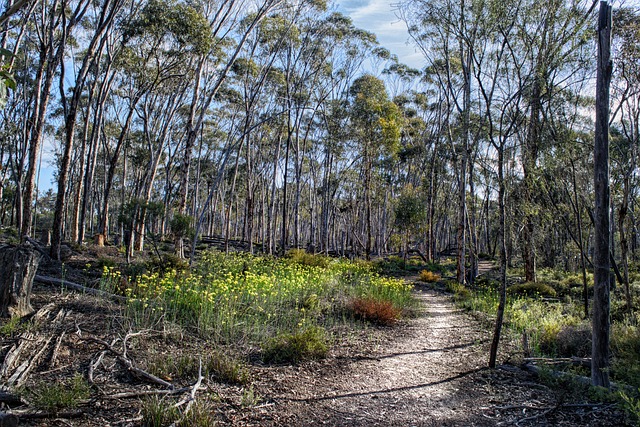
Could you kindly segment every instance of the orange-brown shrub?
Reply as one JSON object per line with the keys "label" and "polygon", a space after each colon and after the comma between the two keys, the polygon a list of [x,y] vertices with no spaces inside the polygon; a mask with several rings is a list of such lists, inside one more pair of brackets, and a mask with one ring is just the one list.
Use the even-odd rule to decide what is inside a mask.
{"label": "orange-brown shrub", "polygon": [[379,300],[371,298],[357,298],[351,302],[350,307],[356,318],[358,318],[377,324],[386,326],[394,324],[400,316],[401,311],[393,305],[390,301],[384,300]]}
{"label": "orange-brown shrub", "polygon": [[428,282],[437,282],[442,277],[438,274],[427,270],[422,270],[419,277],[421,281]]}

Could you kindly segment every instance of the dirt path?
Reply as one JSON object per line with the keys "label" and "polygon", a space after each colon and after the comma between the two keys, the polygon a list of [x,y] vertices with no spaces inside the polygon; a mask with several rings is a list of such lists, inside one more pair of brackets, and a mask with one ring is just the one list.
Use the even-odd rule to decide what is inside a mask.
{"label": "dirt path", "polygon": [[253,418],[255,424],[245,419],[244,425],[331,426],[465,426],[532,425],[598,426],[620,425],[620,418],[610,422],[588,407],[571,407],[569,411],[553,410],[559,398],[555,392],[535,382],[532,377],[516,368],[509,370],[489,370],[485,368],[489,342],[487,328],[456,308],[447,296],[431,290],[423,290],[416,293],[424,306],[424,311],[418,318],[410,320],[399,336],[395,334],[370,355],[349,358],[342,363],[296,368],[293,375],[284,371],[267,381],[277,381],[279,386],[266,392],[265,398],[267,402]]}

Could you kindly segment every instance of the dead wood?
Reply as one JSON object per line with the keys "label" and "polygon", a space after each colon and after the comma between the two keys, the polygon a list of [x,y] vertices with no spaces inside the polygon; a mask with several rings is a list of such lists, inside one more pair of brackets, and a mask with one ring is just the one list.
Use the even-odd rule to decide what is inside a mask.
{"label": "dead wood", "polygon": [[126,392],[122,392],[110,395],[104,396],[105,398],[110,399],[122,399],[135,398],[147,396],[153,396],[164,395],[162,396],[181,394],[191,390],[193,387],[185,387],[177,389],[169,390],[165,389],[161,390],[143,390]]}
{"label": "dead wood", "polygon": [[176,427],[178,423],[184,419],[191,409],[196,400],[196,396],[197,392],[201,385],[203,379],[202,372],[202,360],[200,357],[199,364],[198,379],[194,385],[191,389],[189,396],[183,399],[174,406],[179,407],[186,403],[187,405],[183,411],[182,420],[178,421],[171,424],[170,427]]}
{"label": "dead wood", "polygon": [[47,251],[43,248],[41,243],[25,235],[24,237],[25,241],[29,243],[34,249],[40,253],[47,262],[51,261],[51,258]]}
{"label": "dead wood", "polygon": [[124,296],[117,295],[101,290],[84,286],[79,284],[56,278],[38,275],[36,275],[34,280],[40,283],[57,286],[61,286],[67,289],[78,291],[84,293],[102,297],[113,300],[117,302],[126,302],[127,300]]}
{"label": "dead wood", "polygon": [[523,359],[526,362],[530,362],[534,363],[539,362],[551,365],[568,364],[590,368],[591,364],[591,358],[581,358],[577,357],[563,358],[554,358],[532,357],[527,357]]}
{"label": "dead wood", "polygon": [[59,352],[59,350],[65,335],[65,331],[62,331],[62,332],[58,337],[54,346],[49,362],[49,367],[52,368],[55,364],[56,363]]}
{"label": "dead wood", "polygon": [[115,356],[127,369],[130,372],[139,378],[161,385],[169,389],[175,389],[174,385],[160,378],[137,367],[133,363],[126,355],[126,344],[122,346],[125,348],[123,352],[117,351],[112,345],[101,339],[94,337],[80,337],[80,339],[97,343],[101,345],[109,352]]}
{"label": "dead wood", "polygon": [[32,284],[41,258],[40,254],[29,246],[16,246],[2,245],[0,248],[0,317],[22,317],[32,313],[34,311],[30,303]]}
{"label": "dead wood", "polygon": [[4,404],[8,406],[19,406],[25,404],[25,402],[22,398],[22,397],[16,394],[14,394],[8,391],[0,391],[0,403]]}

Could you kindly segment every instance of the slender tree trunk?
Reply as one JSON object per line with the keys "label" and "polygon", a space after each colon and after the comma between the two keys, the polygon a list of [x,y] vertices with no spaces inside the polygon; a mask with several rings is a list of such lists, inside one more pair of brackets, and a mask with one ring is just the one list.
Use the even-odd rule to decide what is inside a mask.
{"label": "slender tree trunk", "polygon": [[593,328],[591,377],[593,386],[610,387],[609,372],[610,300],[610,292],[609,288],[610,278],[610,233],[609,214],[610,200],[609,177],[609,90],[613,66],[610,57],[611,27],[612,27],[611,7],[607,1],[601,1],[598,23],[598,61],[596,91],[596,123],[594,157],[595,222],[594,265],[594,283]]}
{"label": "slender tree trunk", "polygon": [[498,198],[499,220],[500,259],[500,278],[499,301],[493,337],[490,349],[489,368],[495,368],[497,359],[497,355],[503,322],[506,303],[506,291],[507,285],[506,272],[507,268],[506,215],[505,199],[506,197],[506,189],[504,177],[504,142],[501,142],[498,152],[498,181],[499,191]]}

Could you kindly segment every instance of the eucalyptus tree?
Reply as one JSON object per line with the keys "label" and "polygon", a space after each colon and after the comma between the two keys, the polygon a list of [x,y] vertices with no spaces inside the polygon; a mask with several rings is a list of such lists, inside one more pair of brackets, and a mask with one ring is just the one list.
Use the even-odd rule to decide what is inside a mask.
{"label": "eucalyptus tree", "polygon": [[42,145],[43,134],[47,123],[47,111],[51,98],[54,79],[59,73],[59,68],[64,58],[68,40],[72,37],[77,26],[84,16],[90,4],[89,1],[81,0],[74,2],[63,0],[36,2],[37,7],[26,10],[28,14],[33,17],[31,30],[26,37],[26,43],[31,45],[38,54],[34,67],[36,71],[32,81],[27,81],[30,87],[24,89],[33,91],[31,103],[31,109],[27,114],[26,122],[28,124],[23,135],[28,151],[28,162],[24,188],[17,188],[17,203],[21,211],[18,217],[17,226],[23,236],[31,234],[31,221],[34,192],[39,157]]}
{"label": "eucalyptus tree", "polygon": [[330,70],[326,97],[320,107],[319,118],[323,132],[319,139],[322,149],[321,203],[319,224],[320,228],[320,245],[325,255],[329,253],[333,236],[333,247],[336,248],[338,229],[342,220],[336,205],[336,199],[341,191],[348,186],[342,176],[348,172],[349,161],[346,157],[346,146],[344,142],[349,139],[349,101],[349,86],[361,71],[364,61],[373,55],[377,45],[375,36],[354,26],[352,20],[347,16],[333,12],[324,19],[322,24],[327,62]]}
{"label": "eucalyptus tree", "polygon": [[[60,259],[60,247],[62,239],[63,224],[67,193],[68,180],[71,164],[71,153],[75,142],[76,134],[78,110],[85,88],[85,84],[90,70],[101,58],[109,37],[110,28],[114,25],[116,16],[124,7],[126,3],[124,0],[106,0],[101,3],[92,5],[96,8],[90,12],[96,17],[94,21],[85,26],[94,30],[85,35],[89,40],[87,48],[82,52],[82,57],[77,59],[80,67],[74,74],[74,85],[71,91],[71,97],[67,100],[66,71],[65,60],[61,61],[59,85],[61,103],[64,116],[64,129],[63,152],[59,162],[56,203],[53,222],[50,254],[55,259]],[[63,34],[63,38],[72,36],[65,31]],[[67,21],[63,13],[63,22]]]}
{"label": "eucalyptus tree", "polygon": [[399,107],[389,99],[383,81],[369,74],[365,74],[354,81],[349,90],[351,98],[350,113],[350,122],[353,133],[352,137],[357,147],[361,167],[364,210],[364,244],[365,256],[369,260],[372,250],[372,182],[374,166],[384,156],[392,156],[396,154],[400,137],[401,117]]}
{"label": "eucalyptus tree", "polygon": [[[640,144],[640,55],[637,46],[637,41],[640,36],[640,14],[632,8],[626,7],[615,10],[614,14],[615,26],[613,34],[613,46],[615,65],[612,84],[613,114],[612,120],[616,126],[612,131],[612,158],[615,169],[612,173],[619,183],[621,193],[617,220],[620,245],[620,255],[627,309],[631,314],[633,306],[629,283],[629,249],[635,254],[637,235],[635,228],[635,192],[637,177],[638,148]],[[629,245],[629,237],[631,237],[631,249]]]}
{"label": "eucalyptus tree", "polygon": [[[429,71],[437,82],[447,106],[446,125],[445,133],[451,146],[452,160],[458,180],[457,245],[457,280],[461,283],[466,283],[467,233],[467,173],[471,149],[471,98],[472,54],[475,48],[479,20],[484,12],[482,2],[447,0],[432,2],[417,0],[403,3],[400,10],[403,18],[409,26],[410,35],[427,60]],[[475,264],[472,251],[472,266]]]}

